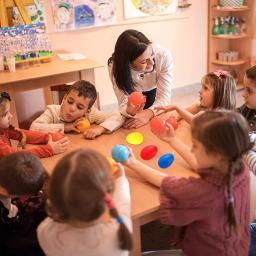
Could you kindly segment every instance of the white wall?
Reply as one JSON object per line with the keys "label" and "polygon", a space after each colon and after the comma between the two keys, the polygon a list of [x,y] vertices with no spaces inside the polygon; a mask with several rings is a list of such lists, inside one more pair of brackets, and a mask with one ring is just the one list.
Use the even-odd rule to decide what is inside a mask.
{"label": "white wall", "polygon": [[[105,65],[104,67],[96,70],[96,85],[100,95],[100,101],[102,106],[115,103],[116,101],[108,75],[106,63],[113,51],[117,37],[126,29],[136,29],[141,31],[151,40],[164,46],[169,49],[173,56],[175,64],[174,77],[174,87],[180,87],[200,82],[201,78],[207,71],[207,1],[197,0],[191,0],[192,4],[189,9],[180,14],[147,18],[142,18],[133,20],[125,21],[123,17],[123,0],[117,0],[118,25],[63,32],[53,32],[51,1],[46,1],[46,12],[48,27],[52,44],[54,49],[71,51],[84,53],[87,57],[95,60]],[[25,110],[24,115],[30,115]]]}

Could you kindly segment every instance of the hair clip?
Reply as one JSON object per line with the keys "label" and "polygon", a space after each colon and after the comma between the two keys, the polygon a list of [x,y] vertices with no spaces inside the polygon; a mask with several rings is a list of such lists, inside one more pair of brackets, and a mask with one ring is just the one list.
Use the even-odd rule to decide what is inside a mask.
{"label": "hair clip", "polygon": [[115,206],[112,200],[112,196],[108,193],[105,193],[104,197],[103,195],[103,200],[107,205],[109,209],[114,209],[115,207]]}
{"label": "hair clip", "polygon": [[230,198],[229,196],[228,202],[232,204],[234,203],[234,197],[232,195]]}
{"label": "hair clip", "polygon": [[219,78],[223,76],[229,75],[228,74],[228,72],[224,70],[217,70],[212,73],[217,76]]}
{"label": "hair clip", "polygon": [[124,222],[123,218],[119,215],[116,217],[116,219],[119,224],[123,224]]}

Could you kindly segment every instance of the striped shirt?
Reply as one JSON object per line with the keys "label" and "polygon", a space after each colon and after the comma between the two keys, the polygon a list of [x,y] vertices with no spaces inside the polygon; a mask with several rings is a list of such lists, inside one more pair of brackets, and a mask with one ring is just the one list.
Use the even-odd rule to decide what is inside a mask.
{"label": "striped shirt", "polygon": [[250,170],[251,171],[256,175],[256,133],[251,133],[250,136],[251,141],[254,142],[254,146],[253,146],[252,150],[249,151],[245,158],[247,163]]}

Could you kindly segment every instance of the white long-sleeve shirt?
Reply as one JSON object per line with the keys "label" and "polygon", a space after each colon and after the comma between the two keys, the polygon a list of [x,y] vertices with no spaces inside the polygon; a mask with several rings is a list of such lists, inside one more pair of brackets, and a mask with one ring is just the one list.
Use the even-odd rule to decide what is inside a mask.
{"label": "white long-sleeve shirt", "polygon": [[[35,120],[33,122],[30,127],[30,130],[35,130],[47,132],[55,132],[62,129],[64,124],[63,121],[61,121],[60,117],[61,105],[48,105],[44,113]],[[108,131],[111,132],[121,127],[124,122],[125,118],[119,113],[105,113],[101,111],[94,107],[92,107],[87,117],[90,123],[92,124],[94,123],[99,125],[103,127]]]}
{"label": "white long-sleeve shirt", "polygon": [[253,174],[256,175],[256,133],[252,133],[250,136],[251,141],[254,143],[254,146],[248,153],[245,157],[247,163],[250,171],[252,171]]}
{"label": "white long-sleeve shirt", "polygon": [[[156,88],[156,96],[154,104],[149,108],[153,110],[157,106],[162,106],[169,105],[171,101],[171,90],[173,79],[173,65],[174,67],[173,59],[171,55],[168,50],[156,44],[152,44],[153,50],[155,57],[155,71],[148,73],[144,73],[136,71],[131,69],[131,73],[132,79],[135,85],[135,90],[141,92],[145,91],[149,91]],[[109,69],[109,75],[112,82],[114,91],[116,95],[121,113],[125,116],[132,117],[127,114],[126,110],[128,99],[128,95],[118,88],[112,73],[112,64],[109,64],[108,71]]]}
{"label": "white long-sleeve shirt", "polygon": [[[124,250],[121,250],[118,245],[119,242],[118,237],[118,233],[119,225],[116,220],[112,218],[108,223],[100,223],[90,226],[82,228],[73,227],[69,224],[54,222],[51,218],[47,217],[39,226],[37,232],[39,243],[44,252],[48,256],[83,256],[87,255],[94,256],[128,256],[129,252]],[[127,227],[130,231],[132,230],[131,213],[131,204],[129,184],[127,178],[123,176],[119,178],[115,181],[115,185],[114,200],[120,216],[122,216]]]}

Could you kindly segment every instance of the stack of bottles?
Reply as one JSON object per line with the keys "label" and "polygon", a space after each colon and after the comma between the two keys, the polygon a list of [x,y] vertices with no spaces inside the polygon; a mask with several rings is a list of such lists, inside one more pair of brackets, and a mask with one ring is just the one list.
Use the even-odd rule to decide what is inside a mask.
{"label": "stack of bottles", "polygon": [[214,18],[214,22],[212,32],[213,35],[238,35],[245,34],[246,32],[246,19],[244,18],[240,18],[232,16],[222,17],[224,16],[220,17],[216,17]]}

